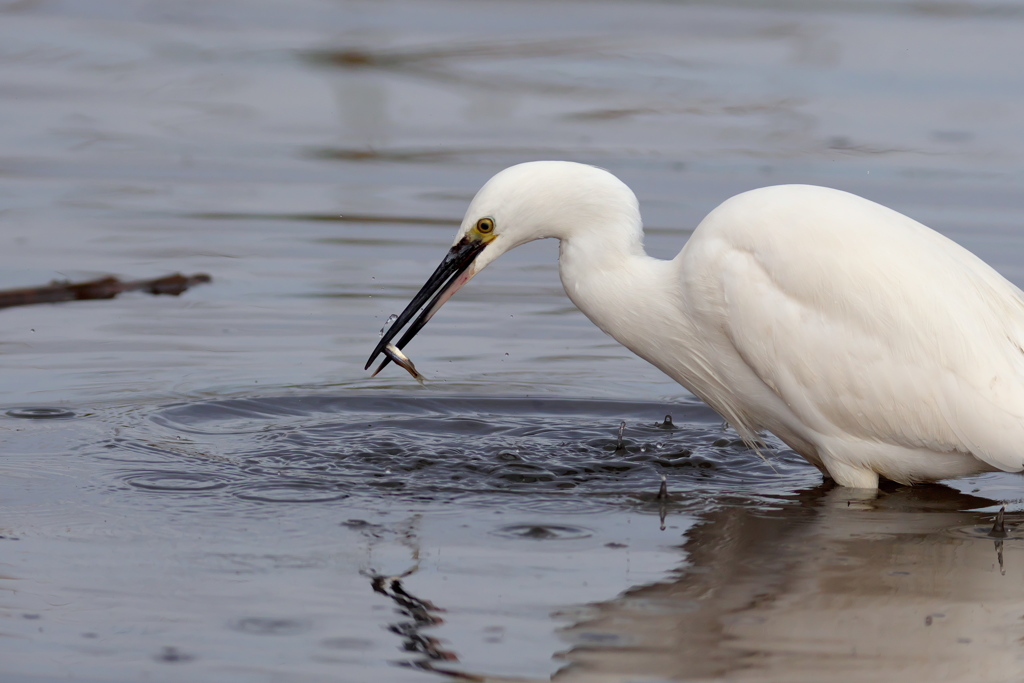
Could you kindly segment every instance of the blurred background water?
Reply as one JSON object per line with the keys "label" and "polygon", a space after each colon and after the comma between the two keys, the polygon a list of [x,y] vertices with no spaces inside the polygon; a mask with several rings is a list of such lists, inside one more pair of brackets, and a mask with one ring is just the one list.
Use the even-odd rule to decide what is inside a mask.
{"label": "blurred background water", "polygon": [[[852,502],[820,487],[817,473],[781,447],[761,461],[682,389],[601,334],[563,297],[552,243],[534,243],[506,256],[452,300],[408,350],[429,381],[422,387],[393,366],[373,380],[361,368],[387,316],[400,310],[448,248],[468,200],[492,173],[517,162],[552,157],[598,164],[620,176],[641,198],[650,253],[670,258],[705,214],[732,194],[771,183],[804,182],[846,189],[902,211],[964,244],[1017,284],[1024,284],[1023,8],[1016,2],[871,0],[733,2],[214,0],[0,0],[0,289],[113,274],[127,279],[206,271],[214,281],[177,297],[142,296],[4,310],[0,354],[0,440],[0,671],[8,680],[423,680],[441,669],[474,676],[603,680],[857,680],[1018,680],[1021,673],[1020,539],[993,541],[980,532],[1000,503],[1020,508],[1020,478],[994,475]],[[35,406],[61,408],[75,417],[29,421],[16,411]],[[667,507],[651,500],[664,473],[674,497]],[[406,574],[397,587],[378,578]],[[670,413],[677,430],[658,427]]]}

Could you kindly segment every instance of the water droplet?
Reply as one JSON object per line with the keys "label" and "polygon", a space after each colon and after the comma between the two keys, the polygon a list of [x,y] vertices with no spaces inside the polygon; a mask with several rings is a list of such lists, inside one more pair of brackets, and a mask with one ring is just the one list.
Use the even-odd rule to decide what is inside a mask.
{"label": "water droplet", "polygon": [[380,337],[384,336],[388,329],[398,318],[398,314],[391,314],[388,318],[383,326],[380,331]]}
{"label": "water droplet", "polygon": [[998,539],[1006,538],[1007,534],[1005,524],[1005,505],[1000,509],[994,522],[993,526],[988,535],[993,538],[1000,538]]}

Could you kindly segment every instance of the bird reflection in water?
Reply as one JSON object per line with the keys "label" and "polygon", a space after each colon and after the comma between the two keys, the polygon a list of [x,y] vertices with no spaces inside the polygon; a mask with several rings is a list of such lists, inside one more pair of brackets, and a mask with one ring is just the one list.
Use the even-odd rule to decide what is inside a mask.
{"label": "bird reflection in water", "polygon": [[1024,633],[1020,618],[1024,605],[1017,588],[1024,579],[1024,534],[1019,533],[1020,514],[1004,514],[1003,538],[992,537],[993,514],[981,511],[998,503],[939,485],[885,487],[876,497],[857,496],[849,489],[824,485],[796,493],[794,499],[775,506],[732,504],[708,511],[688,533],[683,549],[688,561],[674,580],[638,586],[609,601],[588,606],[588,616],[561,630],[571,647],[557,656],[568,663],[557,675],[559,681],[588,680],[596,675],[677,680],[703,679],[815,681],[822,680],[880,680],[899,670],[902,680],[1018,681],[1024,670],[1018,659],[1018,641]]}
{"label": "bird reflection in water", "polygon": [[[1024,529],[1019,511],[993,515],[994,500],[960,492],[946,485],[888,486],[873,494],[827,484],[771,498],[722,497],[706,508],[697,524],[689,528],[680,551],[685,561],[671,579],[632,587],[606,601],[563,609],[552,616],[574,621],[559,631],[568,648],[554,656],[566,664],[553,677],[563,683],[606,679],[843,681],[880,680],[899,670],[903,680],[993,681],[1022,679],[1017,643],[1024,635],[1024,600],[1017,589],[1024,580]],[[415,658],[399,665],[470,681],[494,680],[485,671],[465,672],[453,669],[459,657],[444,641],[425,632],[444,625],[444,609],[409,592],[403,583],[417,568],[397,576],[371,575],[372,589],[393,601],[403,619],[388,626]],[[646,503],[662,503],[652,494]]]}

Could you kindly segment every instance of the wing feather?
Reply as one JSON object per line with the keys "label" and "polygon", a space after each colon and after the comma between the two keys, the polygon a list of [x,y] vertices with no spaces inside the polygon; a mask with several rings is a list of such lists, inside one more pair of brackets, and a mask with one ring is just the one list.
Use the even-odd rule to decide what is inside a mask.
{"label": "wing feather", "polygon": [[781,186],[744,193],[721,205],[697,228],[702,246],[688,256],[699,259],[701,276],[719,283],[718,299],[704,313],[719,316],[723,330],[744,362],[807,425],[824,436],[847,434],[864,440],[944,453],[957,451],[971,454],[997,468],[1014,472],[1024,467],[1024,294],[969,251],[908,217],[864,199],[835,190],[806,186]]}

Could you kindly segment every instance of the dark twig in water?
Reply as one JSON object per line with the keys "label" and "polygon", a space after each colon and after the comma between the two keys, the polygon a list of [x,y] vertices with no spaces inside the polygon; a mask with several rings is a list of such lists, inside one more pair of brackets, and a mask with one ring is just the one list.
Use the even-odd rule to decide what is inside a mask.
{"label": "dark twig in water", "polygon": [[169,276],[148,280],[122,281],[113,276],[77,283],[55,281],[43,286],[0,291],[0,308],[18,306],[79,300],[110,299],[123,292],[132,291],[142,291],[155,295],[179,295],[193,286],[211,282],[212,278],[206,274],[196,274],[188,277],[177,273]]}

